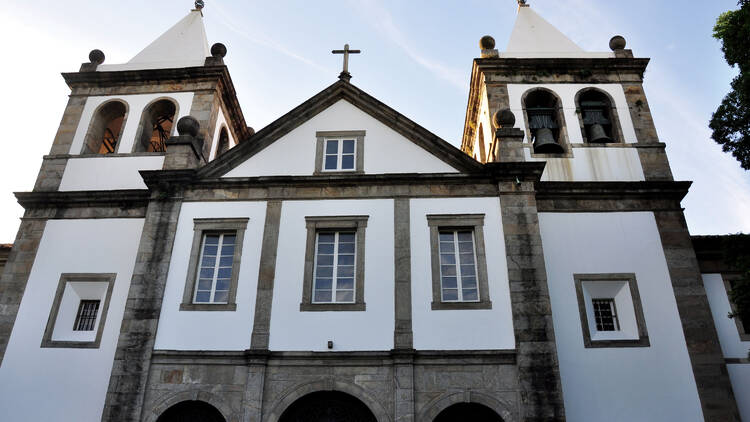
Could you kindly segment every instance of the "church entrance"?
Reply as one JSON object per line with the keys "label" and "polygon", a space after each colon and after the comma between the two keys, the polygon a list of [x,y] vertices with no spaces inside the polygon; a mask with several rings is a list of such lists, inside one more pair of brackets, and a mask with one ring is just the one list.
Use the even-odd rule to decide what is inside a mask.
{"label": "church entrance", "polygon": [[434,422],[460,422],[464,421],[481,422],[503,422],[502,418],[493,410],[483,405],[475,403],[458,403],[443,410],[434,420]]}
{"label": "church entrance", "polygon": [[290,405],[284,412],[278,422],[377,422],[375,417],[366,405],[356,398],[350,395],[339,392],[327,392],[317,392],[309,394],[299,399]]}
{"label": "church entrance", "polygon": [[157,420],[157,422],[227,422],[222,415],[216,408],[209,404],[201,401],[183,401],[167,409]]}

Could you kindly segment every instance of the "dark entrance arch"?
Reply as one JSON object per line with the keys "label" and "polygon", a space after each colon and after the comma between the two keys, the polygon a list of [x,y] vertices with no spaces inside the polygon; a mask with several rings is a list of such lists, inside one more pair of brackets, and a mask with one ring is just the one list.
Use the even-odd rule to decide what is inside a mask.
{"label": "dark entrance arch", "polygon": [[377,422],[376,418],[365,404],[353,396],[340,392],[326,391],[324,392],[314,392],[302,397],[290,405],[281,416],[278,422]]}
{"label": "dark entrance arch", "polygon": [[213,406],[207,403],[200,401],[183,401],[167,409],[157,420],[157,422],[227,422],[222,414]]}
{"label": "dark entrance arch", "polygon": [[502,418],[493,410],[483,405],[475,403],[457,403],[443,410],[434,420],[434,422],[460,422],[464,421],[481,422],[503,422]]}

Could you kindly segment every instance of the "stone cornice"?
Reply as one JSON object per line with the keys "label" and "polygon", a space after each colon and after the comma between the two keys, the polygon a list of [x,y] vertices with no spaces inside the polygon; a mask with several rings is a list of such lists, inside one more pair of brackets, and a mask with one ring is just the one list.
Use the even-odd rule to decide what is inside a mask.
{"label": "stone cornice", "polygon": [[65,207],[130,207],[145,206],[149,203],[150,191],[144,190],[89,191],[53,192],[40,191],[32,192],[16,192],[15,195],[19,204],[26,209]]}
{"label": "stone cornice", "polygon": [[622,212],[668,210],[681,210],[680,202],[687,193],[692,182],[686,181],[641,181],[637,182],[540,182],[536,184],[537,209],[541,212]]}

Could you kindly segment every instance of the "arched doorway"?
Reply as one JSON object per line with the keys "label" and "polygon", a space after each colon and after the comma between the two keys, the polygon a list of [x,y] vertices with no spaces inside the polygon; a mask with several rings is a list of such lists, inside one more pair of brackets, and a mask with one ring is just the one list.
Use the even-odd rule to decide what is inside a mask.
{"label": "arched doorway", "polygon": [[157,422],[227,422],[222,414],[213,406],[207,403],[200,401],[183,401],[167,409],[157,420]]}
{"label": "arched doorway", "polygon": [[281,416],[278,422],[377,422],[376,418],[365,404],[351,395],[339,392],[329,391],[311,393],[297,400],[288,407]]}
{"label": "arched doorway", "polygon": [[434,420],[434,422],[460,422],[464,421],[481,422],[503,422],[502,418],[494,411],[488,407],[477,403],[457,403],[443,410]]}

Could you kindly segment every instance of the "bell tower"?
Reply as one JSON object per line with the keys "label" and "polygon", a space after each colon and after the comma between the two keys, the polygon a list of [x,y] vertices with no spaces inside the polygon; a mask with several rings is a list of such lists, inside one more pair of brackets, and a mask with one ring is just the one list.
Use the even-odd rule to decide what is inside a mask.
{"label": "bell tower", "polygon": [[614,36],[609,43],[610,52],[586,52],[538,14],[524,2],[519,2],[518,15],[506,51],[498,51],[491,35],[480,39],[480,57],[474,60],[461,150],[482,162],[517,161],[547,161],[542,181],[622,181],[673,180],[665,152],[665,145],[659,141],[642,85],[648,59],[634,57],[622,36]]}

